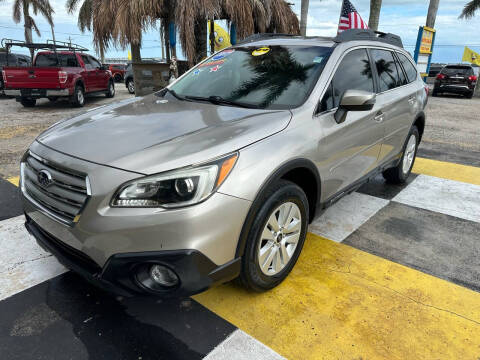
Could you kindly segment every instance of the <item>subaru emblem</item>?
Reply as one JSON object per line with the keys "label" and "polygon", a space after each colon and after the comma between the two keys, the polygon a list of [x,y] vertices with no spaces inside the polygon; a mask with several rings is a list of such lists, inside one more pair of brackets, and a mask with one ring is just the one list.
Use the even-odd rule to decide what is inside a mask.
{"label": "subaru emblem", "polygon": [[40,185],[45,188],[49,186],[53,183],[53,180],[51,174],[46,170],[40,170],[37,175],[37,179]]}

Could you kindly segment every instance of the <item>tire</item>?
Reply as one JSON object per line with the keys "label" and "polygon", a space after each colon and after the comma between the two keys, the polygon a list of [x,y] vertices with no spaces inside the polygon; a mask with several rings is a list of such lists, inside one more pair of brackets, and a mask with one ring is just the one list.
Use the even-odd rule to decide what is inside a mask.
{"label": "tire", "polygon": [[[248,231],[245,252],[242,258],[242,267],[239,279],[243,286],[254,291],[261,292],[274,288],[284,280],[293,268],[299,256],[305,241],[309,215],[308,199],[302,189],[292,182],[280,180],[269,188],[263,196],[262,204],[255,214],[251,227]],[[276,223],[275,219],[280,220],[277,224],[282,227],[280,217],[290,211],[290,229],[281,227],[279,232],[275,233],[275,229],[270,225]],[[260,265],[262,258],[264,267]],[[294,225],[296,219],[298,224]],[[289,238],[292,242],[287,241]],[[292,241],[296,240],[296,244]]]}
{"label": "tire", "polygon": [[127,82],[126,86],[127,86],[128,91],[130,94],[134,94],[135,93],[135,89],[134,80],[132,79],[128,79]]}
{"label": "tire", "polygon": [[115,88],[114,83],[111,79],[108,84],[107,90],[105,94],[107,98],[113,98],[115,95]]}
{"label": "tire", "polygon": [[474,92],[473,91],[469,93],[466,95],[466,98],[471,99],[473,98]]}
{"label": "tire", "polygon": [[405,142],[403,149],[403,153],[400,161],[396,167],[390,168],[383,172],[383,176],[387,182],[395,184],[400,184],[405,183],[408,178],[410,174],[415,161],[419,143],[419,134],[418,130],[416,126],[412,126]]}
{"label": "tire", "polygon": [[54,102],[58,100],[58,97],[48,97],[48,99],[50,102]]}
{"label": "tire", "polygon": [[21,104],[25,107],[34,107],[36,104],[36,99],[26,98],[21,98]]}
{"label": "tire", "polygon": [[71,98],[71,104],[75,107],[83,107],[85,103],[85,92],[83,86],[82,86],[78,84],[75,87],[74,92]]}
{"label": "tire", "polygon": [[122,81],[122,77],[121,75],[117,73],[117,74],[114,75],[114,78],[115,82],[120,82]]}
{"label": "tire", "polygon": [[438,90],[434,89],[433,88],[432,95],[434,97],[438,97]]}

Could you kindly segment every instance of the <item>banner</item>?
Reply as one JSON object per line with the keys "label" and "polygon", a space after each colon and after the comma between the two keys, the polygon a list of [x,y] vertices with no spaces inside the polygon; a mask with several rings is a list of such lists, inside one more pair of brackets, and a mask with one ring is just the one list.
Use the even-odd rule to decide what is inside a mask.
{"label": "banner", "polygon": [[480,66],[480,54],[472,50],[467,47],[465,47],[463,55],[462,60],[463,61],[478,65]]}

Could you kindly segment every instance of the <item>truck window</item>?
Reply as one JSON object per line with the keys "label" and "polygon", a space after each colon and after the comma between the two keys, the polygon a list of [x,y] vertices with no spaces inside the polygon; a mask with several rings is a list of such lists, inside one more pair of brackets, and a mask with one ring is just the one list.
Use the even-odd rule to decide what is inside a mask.
{"label": "truck window", "polygon": [[93,68],[100,68],[101,66],[100,62],[99,62],[94,58],[90,56],[89,59],[90,57],[90,63],[92,64]]}
{"label": "truck window", "polygon": [[90,63],[90,59],[89,57],[85,55],[81,55],[83,61],[85,65],[85,68],[88,69],[93,69],[93,65]]}
{"label": "truck window", "polygon": [[[57,67],[55,66],[64,67],[78,67],[78,63],[75,54],[60,54],[56,55],[53,53],[42,53],[37,55],[35,62],[35,66],[40,67]],[[56,60],[58,56],[58,61]]]}

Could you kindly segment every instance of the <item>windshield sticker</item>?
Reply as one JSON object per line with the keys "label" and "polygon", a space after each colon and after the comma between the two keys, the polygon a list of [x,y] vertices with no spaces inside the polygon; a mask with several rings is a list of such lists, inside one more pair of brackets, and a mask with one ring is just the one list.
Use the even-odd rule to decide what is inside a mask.
{"label": "windshield sticker", "polygon": [[218,65],[215,66],[211,68],[210,67],[210,72],[215,72],[219,70],[222,66]]}
{"label": "windshield sticker", "polygon": [[313,59],[313,63],[321,63],[323,61],[324,57],[322,56],[318,56]]}
{"label": "windshield sticker", "polygon": [[212,57],[213,60],[219,60],[223,59],[231,54],[236,50],[233,49],[229,49],[231,50],[225,50],[217,54]]}
{"label": "windshield sticker", "polygon": [[262,47],[257,49],[252,52],[252,56],[260,56],[264,55],[270,51],[270,48],[268,47]]}
{"label": "windshield sticker", "polygon": [[218,65],[222,65],[224,64],[224,60],[217,60],[215,61],[211,61],[200,64],[199,67],[206,67]]}
{"label": "windshield sticker", "polygon": [[196,68],[193,72],[193,75],[199,75],[201,71],[201,70],[197,68],[197,70]]}

